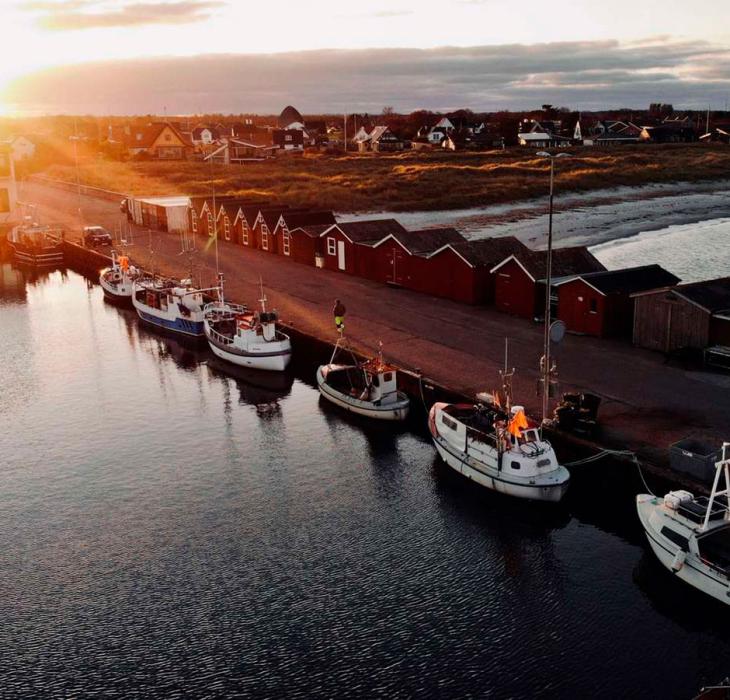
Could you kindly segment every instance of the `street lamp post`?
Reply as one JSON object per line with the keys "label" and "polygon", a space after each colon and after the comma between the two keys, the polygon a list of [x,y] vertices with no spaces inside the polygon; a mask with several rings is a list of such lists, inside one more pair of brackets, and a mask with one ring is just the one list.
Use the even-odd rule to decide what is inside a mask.
{"label": "street lamp post", "polygon": [[550,382],[552,371],[550,364],[551,291],[552,283],[552,255],[553,225],[554,179],[555,159],[569,157],[568,153],[551,154],[543,150],[535,155],[550,159],[549,217],[548,224],[548,242],[547,249],[545,299],[543,352],[542,363],[543,384],[542,399],[542,425],[546,423],[548,419],[549,398]]}

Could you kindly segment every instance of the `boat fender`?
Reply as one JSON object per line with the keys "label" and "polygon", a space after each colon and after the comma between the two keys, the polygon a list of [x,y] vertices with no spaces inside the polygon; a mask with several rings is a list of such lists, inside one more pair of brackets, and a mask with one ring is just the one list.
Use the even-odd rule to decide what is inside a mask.
{"label": "boat fender", "polygon": [[678,573],[683,567],[686,557],[686,553],[682,550],[678,550],[673,559],[671,566],[673,573]]}

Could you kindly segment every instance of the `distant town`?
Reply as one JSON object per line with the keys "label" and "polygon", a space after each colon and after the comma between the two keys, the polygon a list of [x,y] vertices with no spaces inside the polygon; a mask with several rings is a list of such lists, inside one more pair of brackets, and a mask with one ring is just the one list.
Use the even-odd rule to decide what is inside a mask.
{"label": "distant town", "polygon": [[579,112],[547,104],[531,112],[478,113],[463,109],[443,114],[423,110],[404,115],[385,107],[380,114],[317,115],[304,117],[294,106],[286,106],[278,116],[242,115],[205,115],[193,117],[88,117],[51,116],[0,120],[0,140],[10,144],[15,162],[37,160],[50,164],[59,153],[59,142],[70,142],[87,152],[118,160],[202,160],[233,164],[309,152],[337,153],[343,151],[365,153],[396,153],[406,151],[482,151],[513,147],[536,148],[706,142],[730,144],[730,111],[681,111],[668,104],[655,103],[644,110],[608,110],[604,112]]}

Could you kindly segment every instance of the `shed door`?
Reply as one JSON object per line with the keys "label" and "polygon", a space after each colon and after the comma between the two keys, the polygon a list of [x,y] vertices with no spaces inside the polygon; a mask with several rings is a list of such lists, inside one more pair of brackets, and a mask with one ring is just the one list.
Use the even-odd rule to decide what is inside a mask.
{"label": "shed door", "polygon": [[345,241],[337,241],[338,257],[338,270],[346,270],[345,247]]}
{"label": "shed door", "polygon": [[387,258],[388,264],[388,269],[386,277],[388,283],[396,285],[401,285],[403,282],[403,273],[404,257],[401,250],[393,248]]}

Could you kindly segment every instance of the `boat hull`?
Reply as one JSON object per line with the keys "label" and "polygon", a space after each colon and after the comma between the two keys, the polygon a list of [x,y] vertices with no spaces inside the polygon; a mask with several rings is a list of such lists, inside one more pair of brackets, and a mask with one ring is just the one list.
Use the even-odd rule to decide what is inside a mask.
{"label": "boat hull", "polygon": [[156,316],[135,306],[139,317],[143,321],[149,324],[168,331],[194,337],[204,337],[203,321],[193,321],[181,318],[169,319]]}
{"label": "boat hull", "polygon": [[651,548],[658,560],[674,575],[686,583],[730,606],[730,581],[706,565],[694,554],[688,552],[681,568],[675,571],[673,566],[680,547],[662,535],[652,521],[652,515],[661,505],[659,501],[647,495],[639,495],[637,499],[637,512]]}
{"label": "boat hull", "polygon": [[216,356],[226,361],[241,367],[245,367],[265,371],[284,371],[290,363],[292,353],[290,348],[276,352],[251,354],[252,353],[232,352],[228,351],[220,345],[216,343],[207,335],[210,348]]}
{"label": "boat hull", "polygon": [[453,470],[484,487],[513,497],[530,500],[548,502],[559,502],[565,494],[569,485],[569,478],[563,480],[556,478],[554,483],[550,483],[544,480],[534,483],[530,483],[526,480],[522,483],[514,479],[507,479],[499,472],[480,464],[463,453],[459,454],[447,441],[440,437],[432,435],[432,440],[441,459]]}
{"label": "boat hull", "polygon": [[13,249],[13,256],[15,261],[22,264],[40,267],[50,267],[60,265],[64,263],[64,257],[62,248],[47,249],[42,252],[36,252],[11,244]]}
{"label": "boat hull", "polygon": [[322,396],[334,404],[352,413],[374,419],[390,421],[402,421],[407,418],[409,411],[409,400],[405,396],[397,402],[383,406],[376,406],[372,403],[356,399],[337,391],[328,385],[322,372],[322,367],[319,367],[317,373],[318,388]]}

